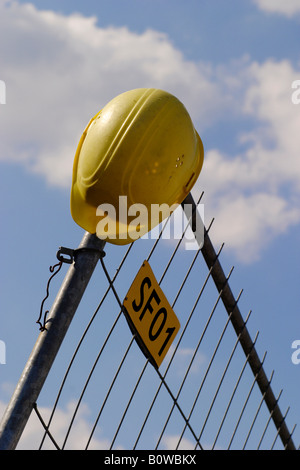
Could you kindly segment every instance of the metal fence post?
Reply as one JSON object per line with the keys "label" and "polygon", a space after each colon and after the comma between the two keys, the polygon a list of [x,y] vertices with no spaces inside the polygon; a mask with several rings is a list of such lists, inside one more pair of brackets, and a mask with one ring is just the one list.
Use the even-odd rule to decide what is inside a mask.
{"label": "metal fence post", "polygon": [[204,242],[202,246],[202,237],[203,223],[199,215],[196,204],[190,192],[183,203],[183,210],[185,204],[191,204],[193,217],[189,222],[193,230],[197,230],[201,245],[202,254],[208,268],[212,270],[211,275],[218,291],[220,293],[223,304],[228,314],[231,315],[231,321],[236,333],[240,337],[239,341],[248,360],[248,362],[255,377],[271,416],[285,449],[290,450],[296,450],[294,443],[271,387],[263,367],[247,329],[236,300],[232,292],[208,234],[204,228]]}
{"label": "metal fence post", "polygon": [[75,257],[65,277],[47,318],[47,329],[41,332],[28,360],[0,424],[0,450],[11,450],[15,449],[41,390],[73,317],[98,261],[100,252],[106,243],[95,236],[86,232],[77,250],[74,250]]}

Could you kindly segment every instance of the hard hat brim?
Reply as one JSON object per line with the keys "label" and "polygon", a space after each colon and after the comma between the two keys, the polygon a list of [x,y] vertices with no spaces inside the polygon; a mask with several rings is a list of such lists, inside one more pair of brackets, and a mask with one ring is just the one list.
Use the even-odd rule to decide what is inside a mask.
{"label": "hard hat brim", "polygon": [[82,196],[79,190],[76,182],[72,185],[71,198],[71,202],[70,206],[71,210],[71,214],[76,223],[85,230],[92,234],[96,233],[96,226],[97,222],[96,215],[96,208],[85,201]]}

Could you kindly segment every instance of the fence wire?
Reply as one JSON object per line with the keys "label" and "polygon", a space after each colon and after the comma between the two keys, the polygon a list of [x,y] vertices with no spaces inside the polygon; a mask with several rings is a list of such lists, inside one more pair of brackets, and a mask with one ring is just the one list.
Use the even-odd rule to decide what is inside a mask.
{"label": "fence wire", "polygon": [[[275,398],[272,388],[273,371],[267,378],[264,368],[266,352],[261,361],[256,350],[259,333],[252,340],[247,327],[252,311],[243,318],[239,306],[242,290],[235,298],[229,285],[233,267],[226,276],[220,262],[223,244],[216,253],[209,236],[210,227],[206,228],[203,248],[195,250],[183,249],[184,232],[189,225],[188,220],[179,241],[165,240],[164,235],[168,222],[161,224],[159,235],[154,239],[141,239],[126,247],[117,247],[106,243],[96,272],[83,299],[44,386],[27,426],[41,429],[37,449],[173,449],[296,449],[286,423],[286,414],[282,415],[278,402],[282,392]],[[123,312],[123,300],[137,272],[144,260],[149,262],[159,283],[181,323],[181,328],[159,369],[155,368],[139,347],[134,333],[129,327]],[[25,448],[29,433],[26,428],[17,448]],[[190,195],[188,200],[196,211],[196,205]]]}

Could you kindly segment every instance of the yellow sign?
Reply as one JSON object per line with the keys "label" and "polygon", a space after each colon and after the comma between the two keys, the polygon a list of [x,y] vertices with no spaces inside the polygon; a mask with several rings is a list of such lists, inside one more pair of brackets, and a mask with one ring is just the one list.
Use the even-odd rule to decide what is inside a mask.
{"label": "yellow sign", "polygon": [[155,278],[151,268],[148,262],[144,261],[142,266],[136,276],[123,302],[126,317],[133,332],[137,334],[137,341],[144,353],[156,367],[160,366],[176,335],[180,327],[179,321]]}

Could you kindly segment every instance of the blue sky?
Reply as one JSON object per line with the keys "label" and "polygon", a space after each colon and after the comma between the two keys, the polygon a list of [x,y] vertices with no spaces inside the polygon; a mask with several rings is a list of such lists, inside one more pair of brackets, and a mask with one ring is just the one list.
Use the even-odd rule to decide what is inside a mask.
{"label": "blue sky", "polygon": [[55,262],[57,246],[76,247],[84,234],[70,216],[69,199],[73,158],[79,138],[87,122],[102,106],[119,93],[136,87],[158,87],[174,93],[185,104],[204,143],[205,159],[203,169],[193,191],[195,197],[204,189],[205,222],[215,217],[211,238],[217,248],[225,240],[224,264],[226,268],[235,264],[234,289],[244,288],[243,303],[254,311],[253,328],[261,332],[262,350],[267,350],[271,368],[275,368],[276,386],[284,389],[283,408],[291,406],[290,426],[297,422],[299,443],[300,409],[298,399],[300,366],[292,363],[292,342],[299,339],[299,269],[300,177],[299,148],[300,106],[292,103],[292,82],[300,79],[299,33],[300,21],[300,0],[273,1],[269,0],[187,0],[53,1],[26,2],[0,0],[0,79],[6,83],[6,105],[0,105],[0,177],[2,236],[0,339],[6,343],[6,365],[0,365],[0,400],[4,408],[32,348],[37,334],[35,322],[48,277],[48,267]]}

